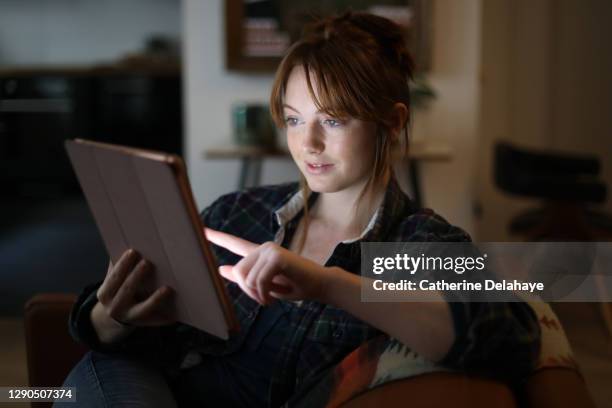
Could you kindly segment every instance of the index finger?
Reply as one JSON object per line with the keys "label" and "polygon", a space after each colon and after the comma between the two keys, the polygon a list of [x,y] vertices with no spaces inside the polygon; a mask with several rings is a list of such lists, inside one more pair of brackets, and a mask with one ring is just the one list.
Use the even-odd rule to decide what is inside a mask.
{"label": "index finger", "polygon": [[205,227],[204,230],[206,237],[209,241],[230,251],[238,255],[245,257],[256,249],[259,245],[235,236],[230,234]]}

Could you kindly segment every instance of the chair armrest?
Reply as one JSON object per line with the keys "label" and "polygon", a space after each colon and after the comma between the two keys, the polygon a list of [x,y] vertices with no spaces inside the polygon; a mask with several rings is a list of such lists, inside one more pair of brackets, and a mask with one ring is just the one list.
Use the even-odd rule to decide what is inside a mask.
{"label": "chair armrest", "polygon": [[60,386],[72,368],[85,353],[87,349],[73,340],[68,332],[68,321],[71,309],[77,297],[72,294],[47,293],[36,295],[27,301],[25,308],[24,319],[29,382],[30,386]]}
{"label": "chair armrest", "polygon": [[389,408],[412,406],[422,408],[444,408],[448,407],[459,408],[469,408],[491,407],[494,400],[495,407],[503,408],[514,408],[518,406],[512,392],[509,387],[502,383],[491,380],[465,376],[460,374],[435,372],[398,380],[385,384],[367,391],[353,398],[340,407],[345,408]]}
{"label": "chair armrest", "polygon": [[560,367],[552,367],[538,370],[529,378],[524,389],[526,399],[529,407],[540,408],[570,408],[574,407],[589,408],[595,408],[596,406],[591,397],[584,380],[576,369]]}

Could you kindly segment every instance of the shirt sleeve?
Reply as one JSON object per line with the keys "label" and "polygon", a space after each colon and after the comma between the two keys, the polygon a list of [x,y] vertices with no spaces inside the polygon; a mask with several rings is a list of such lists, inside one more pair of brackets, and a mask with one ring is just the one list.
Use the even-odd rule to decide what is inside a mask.
{"label": "shirt sleeve", "polygon": [[515,381],[525,378],[535,369],[540,350],[540,328],[535,313],[528,304],[522,301],[515,302],[449,302],[456,338],[448,353],[439,363],[450,367],[477,374],[481,374],[507,381]]}
{"label": "shirt sleeve", "polygon": [[[455,339],[446,355],[437,364],[470,373],[483,375],[505,381],[516,381],[526,377],[534,370],[539,357],[541,330],[537,317],[531,306],[517,297],[514,302],[475,301],[470,299],[469,292],[453,293],[444,291],[444,296],[449,305],[453,323]],[[461,229],[432,217],[409,239],[413,241],[426,242],[471,242],[470,236]],[[433,279],[442,279],[438,276]]]}
{"label": "shirt sleeve", "polygon": [[165,359],[172,360],[172,353],[178,350],[171,346],[172,333],[178,324],[161,327],[145,327],[136,329],[122,340],[112,344],[106,344],[100,342],[91,321],[91,312],[97,301],[96,292],[102,281],[88,286],[81,293],[72,309],[69,320],[69,330],[72,337],[92,350],[109,353],[119,353],[146,358],[153,361],[157,361],[163,364]]}

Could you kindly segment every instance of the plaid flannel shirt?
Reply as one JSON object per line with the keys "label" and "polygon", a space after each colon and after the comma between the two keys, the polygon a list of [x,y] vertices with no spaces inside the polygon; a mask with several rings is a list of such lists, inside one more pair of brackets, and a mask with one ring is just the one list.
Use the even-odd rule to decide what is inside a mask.
{"label": "plaid flannel shirt", "polygon": [[[447,355],[437,363],[457,370],[485,374],[511,380],[526,376],[535,367],[540,345],[540,331],[535,314],[526,303],[497,303],[449,302],[455,331],[455,341]],[[385,336],[388,342],[398,342],[341,309],[305,299],[300,306],[300,319],[294,325],[277,357],[270,390],[270,406],[279,406],[296,392],[313,385],[324,372],[338,363],[359,345],[376,336]],[[235,283],[223,280],[241,326],[240,332],[225,342],[182,323],[160,328],[140,328],[114,347],[99,344],[88,316],[96,301],[95,291],[99,283],[85,289],[72,312],[70,326],[73,336],[96,350],[144,356],[158,361],[170,372],[178,373],[187,357],[196,353],[227,354],[238,350],[262,306],[245,294]],[[274,241],[288,247],[302,213],[303,201],[298,182],[249,189],[222,196],[200,214],[206,226],[232,234],[256,243]],[[393,177],[386,190],[382,204],[359,239],[338,243],[325,266],[337,266],[356,275],[360,273],[360,242],[414,242],[437,241],[445,242],[470,241],[469,235],[458,227],[453,226],[430,209],[418,208],[401,190]],[[238,263],[240,257],[220,247],[212,245],[219,265]],[[313,192],[307,200],[313,204],[319,194]]]}

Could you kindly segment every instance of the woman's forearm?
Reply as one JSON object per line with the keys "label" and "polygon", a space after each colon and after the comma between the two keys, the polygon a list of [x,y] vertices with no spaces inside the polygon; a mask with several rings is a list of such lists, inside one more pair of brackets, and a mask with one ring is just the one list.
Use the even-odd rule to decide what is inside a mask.
{"label": "woman's forearm", "polygon": [[433,361],[438,361],[445,357],[454,341],[455,337],[451,312],[448,304],[439,293],[429,293],[432,297],[432,302],[362,302],[361,297],[361,286],[365,278],[348,272],[340,268],[332,267],[330,271],[329,282],[326,286],[322,301],[345,310],[353,315],[395,338],[419,354]]}

